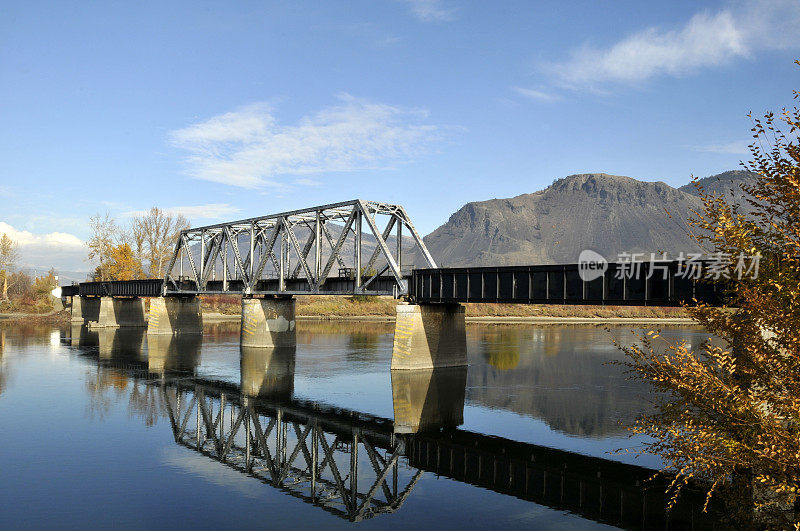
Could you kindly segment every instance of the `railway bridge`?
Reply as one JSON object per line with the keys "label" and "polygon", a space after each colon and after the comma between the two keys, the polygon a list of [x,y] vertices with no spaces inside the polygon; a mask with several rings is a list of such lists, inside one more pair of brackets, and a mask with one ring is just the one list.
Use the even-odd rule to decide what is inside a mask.
{"label": "railway bridge", "polygon": [[[463,303],[647,305],[672,306],[700,301],[715,304],[721,301],[724,285],[677,274],[682,264],[675,261],[637,263],[635,277],[628,263],[611,263],[596,279],[582,280],[578,264],[459,268],[438,268],[403,206],[357,199],[181,231],[163,278],[125,281],[87,282],[60,288],[62,296],[71,300],[72,322],[93,327],[147,327],[148,335],[202,334],[200,295],[235,294],[242,297],[240,344],[244,347],[286,347],[295,345],[295,295],[380,295],[398,298],[392,369],[434,368],[466,365],[466,339]],[[150,298],[149,316],[145,311],[144,298]]]}

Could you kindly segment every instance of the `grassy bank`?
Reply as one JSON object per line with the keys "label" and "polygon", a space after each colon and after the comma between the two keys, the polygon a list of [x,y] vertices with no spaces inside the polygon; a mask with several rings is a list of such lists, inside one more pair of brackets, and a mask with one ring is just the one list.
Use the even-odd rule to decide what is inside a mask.
{"label": "grassy bank", "polygon": [[[602,319],[617,318],[640,319],[665,319],[688,318],[687,314],[682,308],[664,307],[592,306],[548,305],[481,304],[464,304],[466,317],[501,318],[593,318]],[[297,296],[296,315],[302,317],[331,318],[343,318],[372,317],[395,318],[397,301],[389,297],[337,296]],[[69,311],[53,312],[52,302],[49,307],[26,308],[21,311],[0,311],[0,321],[33,321],[39,323],[64,324],[69,322]],[[201,296],[203,311],[208,314],[219,314],[237,316],[241,313],[241,298],[230,295]]]}
{"label": "grassy bank", "polygon": [[[665,307],[593,306],[555,305],[480,304],[465,304],[466,317],[540,317],[607,318],[684,318],[688,317],[683,308]],[[297,316],[324,317],[395,316],[397,301],[390,297],[310,296],[298,296],[296,310]],[[240,312],[240,298],[233,296],[203,296],[203,309],[207,311],[237,316]]]}

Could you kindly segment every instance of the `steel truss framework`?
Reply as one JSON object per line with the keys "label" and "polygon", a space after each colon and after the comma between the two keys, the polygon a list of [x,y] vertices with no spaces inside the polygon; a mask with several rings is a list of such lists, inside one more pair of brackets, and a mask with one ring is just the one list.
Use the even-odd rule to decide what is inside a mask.
{"label": "steel truss framework", "polygon": [[[167,412],[176,442],[347,520],[360,521],[380,514],[394,512],[402,506],[423,473],[420,469],[413,473],[399,463],[405,452],[404,440],[356,427],[332,424],[300,413],[292,408],[259,405],[259,401],[239,395],[229,395],[196,384],[192,385],[160,386],[161,398]],[[399,477],[411,478],[402,490],[398,490]],[[360,449],[366,454],[367,460],[359,457]],[[364,471],[365,460],[370,464]]]}
{"label": "steel truss framework", "polygon": [[[402,276],[403,230],[407,230],[415,248],[430,268],[437,266],[402,206],[356,199],[349,201],[232,222],[190,229],[181,233],[165,274],[164,294],[221,293],[240,292],[246,295],[343,294],[391,294],[398,296],[408,293],[408,281]],[[329,280],[332,270],[338,262],[338,278]],[[372,246],[374,238],[374,250],[366,257],[364,245]],[[387,243],[394,230],[395,250]],[[343,252],[346,247],[353,250],[352,259]],[[297,237],[300,232],[307,234],[303,242]],[[378,223],[386,223],[382,230]]]}

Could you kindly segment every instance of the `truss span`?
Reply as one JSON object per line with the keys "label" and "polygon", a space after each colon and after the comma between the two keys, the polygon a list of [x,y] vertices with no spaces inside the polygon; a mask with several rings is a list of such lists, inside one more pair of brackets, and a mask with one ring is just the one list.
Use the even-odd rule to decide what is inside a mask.
{"label": "truss span", "polygon": [[412,252],[423,260],[425,267],[437,267],[405,210],[402,206],[356,199],[348,201],[237,221],[189,229],[181,233],[166,271],[163,288],[164,295],[201,294],[240,292],[245,295],[355,294],[400,296],[408,293],[408,276],[404,276],[403,253]]}

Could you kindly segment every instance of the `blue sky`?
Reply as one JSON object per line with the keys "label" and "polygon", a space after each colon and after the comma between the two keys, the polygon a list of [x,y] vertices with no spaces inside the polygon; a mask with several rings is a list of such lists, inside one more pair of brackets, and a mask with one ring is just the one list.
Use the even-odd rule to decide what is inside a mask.
{"label": "blue sky", "polygon": [[431,232],[466,202],[534,192],[569,174],[601,171],[682,186],[694,174],[702,177],[737,167],[749,140],[749,110],[757,115],[792,104],[791,90],[800,88],[800,69],[791,62],[800,55],[800,2],[751,0],[707,2],[460,2],[453,0],[369,0],[342,2],[2,2],[0,16],[0,229],[19,240],[24,264],[88,270],[80,242],[88,237],[87,221],[94,213],[108,211],[119,220],[153,205],[186,213],[195,226],[359,197],[404,204],[421,233]]}

